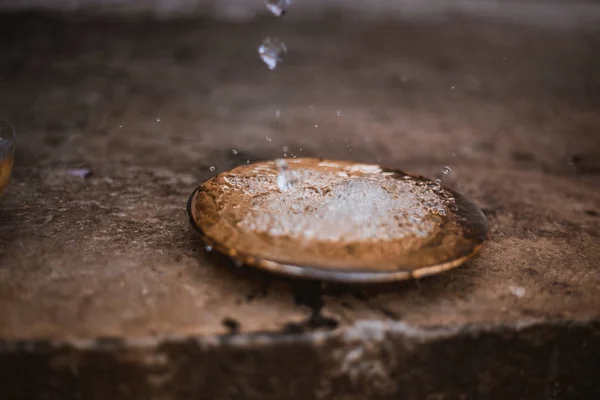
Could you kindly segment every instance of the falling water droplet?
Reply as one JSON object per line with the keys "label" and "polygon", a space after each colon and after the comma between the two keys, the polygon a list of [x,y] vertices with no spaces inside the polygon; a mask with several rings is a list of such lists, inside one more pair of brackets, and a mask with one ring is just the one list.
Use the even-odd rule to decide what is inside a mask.
{"label": "falling water droplet", "polygon": [[238,154],[237,150],[233,149],[232,148],[232,153],[233,155],[237,155]]}
{"label": "falling water droplet", "polygon": [[272,138],[270,137],[266,137],[265,139],[267,140],[265,141],[272,142]]}
{"label": "falling water droplet", "polygon": [[214,172],[216,168],[214,167],[216,166],[210,166],[209,170],[212,172]]}
{"label": "falling water droplet", "polygon": [[212,246],[208,245],[207,246],[206,244],[205,249],[207,252],[211,252],[213,250]]}
{"label": "falling water droplet", "polygon": [[442,170],[443,174],[448,175],[451,173],[451,168],[448,166],[444,166]]}
{"label": "falling water droplet", "polygon": [[283,152],[287,152],[286,153],[289,151],[289,147],[287,146],[283,146],[282,148]]}
{"label": "falling water droplet", "polygon": [[279,62],[283,61],[283,59],[287,53],[287,49],[284,43],[280,40],[276,38],[271,37],[267,37],[259,47],[258,51],[261,58],[269,68],[269,69],[274,70]]}
{"label": "falling water droplet", "polygon": [[266,0],[265,3],[268,10],[278,17],[285,15],[291,3],[291,0]]}
{"label": "falling water droplet", "polygon": [[339,109],[337,112],[337,116],[340,116],[341,115],[341,111]]}

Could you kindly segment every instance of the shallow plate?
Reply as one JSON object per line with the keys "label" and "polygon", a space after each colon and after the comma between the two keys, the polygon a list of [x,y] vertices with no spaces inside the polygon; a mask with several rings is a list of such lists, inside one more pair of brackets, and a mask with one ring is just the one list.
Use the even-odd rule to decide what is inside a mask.
{"label": "shallow plate", "polygon": [[191,194],[188,204],[188,211],[192,225],[201,235],[207,246],[240,262],[277,273],[306,278],[351,282],[380,282],[416,278],[444,271],[462,264],[480,250],[487,236],[488,224],[485,216],[475,204],[458,193],[422,177],[385,169],[379,166],[340,161],[305,158],[256,163],[242,166],[220,174],[206,181]]}

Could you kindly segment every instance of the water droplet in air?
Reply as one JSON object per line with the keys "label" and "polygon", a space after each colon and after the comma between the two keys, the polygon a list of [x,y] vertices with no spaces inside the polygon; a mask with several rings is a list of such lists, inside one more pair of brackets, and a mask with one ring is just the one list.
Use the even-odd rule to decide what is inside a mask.
{"label": "water droplet in air", "polygon": [[214,166],[210,166],[209,170],[212,172],[216,171],[215,170],[215,167]]}
{"label": "water droplet in air", "polygon": [[233,155],[237,155],[239,153],[234,149],[232,149],[232,153]]}
{"label": "water droplet in air", "polygon": [[206,244],[205,249],[207,252],[211,252],[213,250],[212,246],[208,245],[207,246]]}
{"label": "water droplet in air", "polygon": [[443,174],[448,175],[451,173],[451,168],[448,166],[444,166],[442,170]]}
{"label": "water droplet in air", "polygon": [[289,147],[287,146],[283,146],[282,148],[283,152],[287,152],[286,153],[289,151]]}
{"label": "water droplet in air", "polygon": [[291,0],[266,0],[265,3],[268,10],[272,12],[275,16],[280,17],[286,14],[287,11],[291,3]]}
{"label": "water droplet in air", "polygon": [[266,137],[266,141],[271,142],[272,142],[272,138],[268,137]]}
{"label": "water droplet in air", "polygon": [[280,111],[281,110],[276,110],[276,118],[279,118],[281,114]]}
{"label": "water droplet in air", "polygon": [[160,118],[156,118],[156,121],[159,122],[160,122]]}
{"label": "water droplet in air", "polygon": [[287,49],[284,43],[280,40],[276,38],[271,37],[267,37],[259,47],[258,50],[260,56],[263,61],[271,70],[275,69],[278,63],[281,62],[287,53]]}
{"label": "water droplet in air", "polygon": [[337,112],[337,116],[340,116],[341,115],[341,111],[339,109]]}

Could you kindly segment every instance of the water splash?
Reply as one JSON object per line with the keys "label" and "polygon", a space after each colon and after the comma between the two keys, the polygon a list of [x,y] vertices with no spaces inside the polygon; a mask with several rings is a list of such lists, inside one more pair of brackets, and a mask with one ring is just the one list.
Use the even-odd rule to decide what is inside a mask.
{"label": "water splash", "polygon": [[296,180],[291,171],[289,171],[289,165],[285,159],[278,159],[274,162],[276,166],[279,171],[277,178],[277,186],[280,192],[284,192],[290,190],[293,186]]}

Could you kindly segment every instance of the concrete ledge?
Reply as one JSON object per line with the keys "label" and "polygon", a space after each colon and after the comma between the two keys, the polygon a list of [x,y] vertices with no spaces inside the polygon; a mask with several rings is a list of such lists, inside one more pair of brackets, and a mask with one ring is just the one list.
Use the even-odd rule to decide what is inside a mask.
{"label": "concrete ledge", "polygon": [[596,398],[600,393],[597,371],[600,366],[600,324],[535,323],[512,327],[505,326],[423,330],[402,324],[362,321],[354,326],[331,332],[316,332],[296,335],[262,334],[204,337],[156,338],[128,340],[100,339],[90,342],[0,342],[0,384],[4,399],[32,398],[54,400],[83,399],[226,399],[231,398],[258,399],[435,399],[499,399]]}

